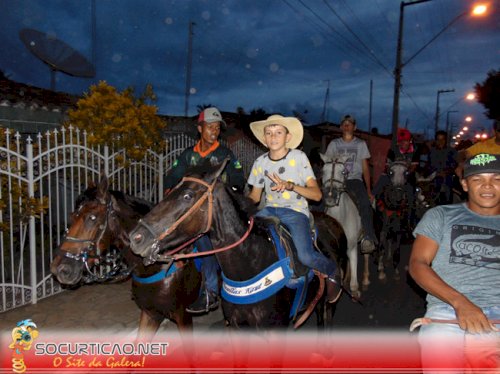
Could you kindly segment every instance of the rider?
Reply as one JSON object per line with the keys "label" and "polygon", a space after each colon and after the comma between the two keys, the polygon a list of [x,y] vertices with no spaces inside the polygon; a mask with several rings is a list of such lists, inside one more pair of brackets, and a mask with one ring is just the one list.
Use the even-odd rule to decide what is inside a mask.
{"label": "rider", "polygon": [[[410,209],[410,221],[413,221],[413,210],[414,194],[413,187],[415,184],[414,172],[419,164],[419,157],[412,141],[412,135],[410,131],[404,128],[399,128],[397,131],[397,143],[396,147],[391,147],[388,152],[386,158],[386,169],[388,169],[390,163],[398,161],[406,162],[408,166],[408,175],[407,182],[404,186]],[[390,183],[390,178],[388,174],[384,173],[379,178],[372,191],[372,192],[376,199],[381,198],[385,189]]]}
{"label": "rider", "polygon": [[[186,148],[174,163],[171,170],[164,178],[165,196],[182,179],[188,167],[198,165],[207,160],[215,164],[222,163],[228,156],[230,160],[222,176],[223,181],[233,187],[243,192],[245,182],[242,167],[231,150],[219,143],[218,139],[222,127],[227,126],[218,109],[214,107],[204,109],[199,115],[197,129],[201,139],[193,146]],[[201,256],[205,285],[200,292],[198,299],[186,309],[189,313],[205,313],[218,308],[218,279],[217,275],[218,265],[215,255]],[[195,245],[200,252],[212,250],[212,245],[207,234],[196,240]]]}
{"label": "rider", "polygon": [[361,243],[361,252],[365,254],[372,253],[375,249],[376,238],[373,225],[373,212],[370,201],[374,199],[371,190],[371,181],[368,160],[371,156],[365,141],[355,136],[356,124],[355,118],[349,115],[345,115],[342,119],[340,125],[342,132],[342,137],[334,139],[329,143],[326,152],[326,156],[333,159],[341,155],[348,154],[349,158],[347,165],[349,171],[348,178],[346,182],[347,188],[357,207],[360,215],[362,224],[365,231],[365,236]]}
{"label": "rider", "polygon": [[331,303],[337,301],[342,292],[341,281],[335,261],[328,258],[318,251],[314,250],[312,243],[309,218],[309,211],[307,199],[317,201],[321,200],[322,194],[318,185],[308,158],[302,151],[296,149],[303,139],[303,128],[301,122],[293,117],[284,117],[280,115],[272,115],[266,120],[251,123],[250,127],[255,137],[268,148],[269,152],[262,155],[254,162],[248,181],[252,187],[249,196],[255,203],[259,203],[265,189],[265,207],[256,214],[261,217],[272,216],[278,217],[289,230],[296,248],[301,263],[322,273],[327,276],[327,301]]}
{"label": "rider", "polygon": [[[431,149],[429,155],[429,165],[432,172],[437,172],[437,174],[433,181],[435,190],[438,204],[449,204],[453,201],[453,196],[452,192],[453,188],[453,176],[455,173],[455,169],[457,166],[457,153],[454,148],[449,147],[447,137],[447,132],[441,130],[436,132],[435,137],[435,144]],[[444,196],[441,196],[441,192],[444,192]]]}

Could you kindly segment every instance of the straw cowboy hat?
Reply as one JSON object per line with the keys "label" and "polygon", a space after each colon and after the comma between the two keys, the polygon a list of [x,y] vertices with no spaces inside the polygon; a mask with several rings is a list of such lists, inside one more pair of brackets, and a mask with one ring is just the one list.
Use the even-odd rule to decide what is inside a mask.
{"label": "straw cowboy hat", "polygon": [[279,125],[283,126],[288,129],[288,132],[292,135],[290,140],[287,144],[287,147],[292,149],[297,148],[302,141],[303,137],[303,127],[301,123],[297,118],[293,117],[284,117],[280,115],[271,115],[268,119],[254,122],[250,123],[250,128],[255,136],[261,143],[267,147],[264,137],[264,130],[266,126],[273,125]]}

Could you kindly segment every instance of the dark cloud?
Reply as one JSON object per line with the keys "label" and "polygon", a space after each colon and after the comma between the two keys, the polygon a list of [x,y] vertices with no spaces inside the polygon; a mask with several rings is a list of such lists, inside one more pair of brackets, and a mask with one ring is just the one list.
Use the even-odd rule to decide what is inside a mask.
{"label": "dark cloud", "polygon": [[[309,123],[317,123],[323,114],[328,82],[330,86],[326,112],[328,121],[336,121],[345,113],[356,115],[360,129],[367,129],[370,99],[370,81],[373,82],[372,125],[387,134],[391,127],[394,82],[392,77],[395,61],[400,2],[392,0],[326,0],[322,1],[282,0],[181,0],[98,0],[96,6],[95,79],[76,78],[57,73],[57,90],[78,93],[86,91],[91,84],[104,80],[120,89],[133,85],[139,93],[147,83],[152,83],[157,94],[160,114],[184,114],[188,33],[189,22],[195,22],[193,40],[192,79],[189,115],[195,115],[197,105],[210,103],[230,112],[241,106],[247,111],[258,108],[290,115],[295,111],[303,114]],[[475,83],[485,81],[488,70],[500,68],[499,9],[493,9],[487,17],[476,19],[464,15],[403,68],[403,91],[400,102],[400,123],[407,123],[412,131],[427,132],[433,128],[437,89],[455,88],[455,92],[441,96],[441,127],[445,126],[446,110],[460,110],[453,117],[457,123],[468,114],[473,115],[477,126],[489,128],[491,123],[482,114],[484,107],[460,100],[465,93],[471,91]],[[73,1],[57,0],[0,0],[2,32],[0,38],[4,52],[0,57],[0,67],[11,79],[43,87],[50,87],[49,69],[26,49],[19,39],[19,29],[30,27],[51,34],[67,43],[92,60],[92,0]],[[456,17],[465,12],[471,4],[466,0],[439,0],[405,7],[404,62]]]}

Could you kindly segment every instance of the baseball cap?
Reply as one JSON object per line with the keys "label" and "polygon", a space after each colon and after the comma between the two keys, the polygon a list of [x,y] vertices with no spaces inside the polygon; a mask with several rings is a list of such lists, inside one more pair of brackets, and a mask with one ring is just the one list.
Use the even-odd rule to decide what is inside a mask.
{"label": "baseball cap", "polygon": [[399,128],[397,131],[397,141],[400,142],[404,140],[411,140],[411,138],[412,136],[410,131],[404,128]]}
{"label": "baseball cap", "polygon": [[464,168],[464,178],[468,177],[472,175],[484,173],[500,173],[500,154],[495,154],[481,153],[470,158],[465,161]]}
{"label": "baseball cap", "polygon": [[220,112],[217,108],[213,107],[210,107],[205,109],[199,114],[198,120],[198,124],[203,122],[207,123],[220,122],[223,127],[227,126],[225,122],[222,118],[222,116]]}
{"label": "baseball cap", "polygon": [[341,125],[346,121],[350,122],[354,125],[356,125],[356,119],[352,116],[348,114],[348,115],[343,116],[343,117],[340,123]]}

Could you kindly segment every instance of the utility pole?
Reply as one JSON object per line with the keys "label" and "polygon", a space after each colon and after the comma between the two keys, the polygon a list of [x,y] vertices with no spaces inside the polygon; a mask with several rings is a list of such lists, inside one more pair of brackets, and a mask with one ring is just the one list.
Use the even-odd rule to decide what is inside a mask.
{"label": "utility pole", "polygon": [[186,75],[185,97],[185,101],[184,116],[186,117],[188,116],[189,100],[191,85],[191,80],[192,58],[192,38],[194,34],[193,32],[193,28],[195,24],[194,22],[190,21],[189,25],[188,38],[188,52],[187,56]]}
{"label": "utility pole", "polygon": [[321,117],[321,122],[324,123],[326,122],[327,116],[327,107],[329,100],[330,81],[331,80],[326,80],[328,85],[327,84],[327,89],[325,95],[324,105],[323,110]]}
{"label": "utility pole", "polygon": [[371,136],[372,124],[372,107],[373,89],[373,80],[370,80],[370,84],[369,101],[369,117],[368,128],[369,136]]}
{"label": "utility pole", "polygon": [[437,93],[436,107],[435,118],[434,135],[436,135],[436,134],[439,129],[439,121],[440,111],[439,107],[440,95],[443,93],[455,92],[455,89],[444,89],[442,90],[438,90]]}

